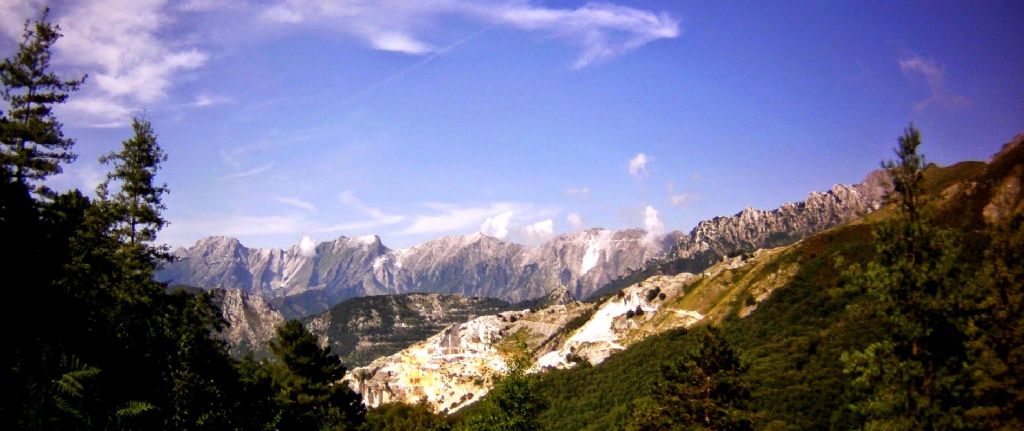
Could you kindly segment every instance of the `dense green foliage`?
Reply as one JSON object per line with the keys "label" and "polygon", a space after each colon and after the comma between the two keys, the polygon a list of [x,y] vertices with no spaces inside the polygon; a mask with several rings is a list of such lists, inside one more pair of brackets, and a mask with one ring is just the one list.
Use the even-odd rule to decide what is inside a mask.
{"label": "dense green foliage", "polygon": [[[1020,429],[1022,413],[1020,372],[1024,355],[1024,287],[1022,215],[991,226],[981,222],[980,212],[1008,173],[1020,171],[1021,148],[1014,148],[987,167],[965,162],[949,168],[925,167],[917,155],[906,158],[918,168],[909,169],[904,177],[919,184],[902,186],[890,197],[892,205],[870,224],[857,224],[834,229],[806,240],[787,251],[753,277],[767,276],[774,267],[799,262],[798,273],[746,318],[727,319],[718,326],[749,368],[744,377],[750,388],[755,429],[896,429]],[[665,374],[658,372],[701,344],[693,332],[678,330],[645,339],[599,365],[543,374],[537,389],[557,406],[540,412],[541,423],[551,429],[619,429],[642,426],[662,404]],[[976,185],[966,199],[931,203],[959,181]],[[910,226],[908,209],[900,207],[899,194],[914,193],[916,226]],[[900,156],[915,154],[916,149],[906,148]],[[977,213],[951,213],[950,207]],[[910,256],[918,260],[912,265],[904,261]],[[903,140],[918,138],[910,131]],[[886,166],[899,168],[898,162]]]}
{"label": "dense green foliage", "polygon": [[750,398],[750,389],[744,379],[747,367],[743,365],[732,347],[716,327],[706,326],[697,330],[695,348],[676,359],[662,365],[661,379],[657,381],[651,403],[641,405],[634,410],[632,419],[626,428],[633,430],[693,429],[698,430],[751,430],[752,416],[746,408]]}
{"label": "dense green foliage", "polygon": [[520,342],[507,359],[508,372],[497,381],[485,399],[471,412],[464,416],[458,424],[459,430],[492,431],[535,431],[544,429],[538,419],[539,413],[550,405],[549,401],[539,396],[536,389],[537,375],[526,374],[531,362],[525,343]]}
{"label": "dense green foliage", "polygon": [[362,423],[365,413],[361,398],[344,383],[338,383],[347,371],[336,355],[330,354],[328,350],[319,346],[317,339],[298,320],[290,320],[278,328],[276,337],[271,344],[271,349],[283,365],[272,368],[277,397],[281,410],[278,426],[283,429],[355,429]]}
{"label": "dense green foliage", "polygon": [[[107,209],[116,222],[110,232],[117,240],[129,247],[138,247],[142,244],[150,244],[156,239],[156,234],[166,223],[162,216],[163,209],[162,198],[168,191],[166,185],[155,183],[155,177],[161,163],[167,160],[167,156],[159,145],[155,134],[149,121],[136,118],[131,121],[135,136],[123,142],[122,151],[111,153],[100,158],[100,162],[113,165],[113,169],[107,176],[106,180],[98,186],[97,195],[107,203]],[[149,246],[148,264],[152,264],[164,255],[160,251]],[[117,193],[111,194],[111,186],[117,186]]]}
{"label": "dense green foliage", "polygon": [[416,404],[391,403],[380,406],[368,412],[365,423],[362,429],[368,431],[449,431],[452,426],[448,418],[441,414],[434,413],[431,407],[424,402]]}
{"label": "dense green foliage", "polygon": [[1019,389],[1007,370],[1020,363],[1021,293],[1020,260],[1006,261],[1021,254],[1019,216],[997,232],[979,268],[965,258],[963,235],[934,221],[935,212],[923,189],[923,157],[919,155],[920,133],[912,127],[899,139],[898,160],[884,164],[894,184],[890,200],[897,208],[896,216],[882,223],[875,231],[876,258],[864,268],[851,268],[851,287],[865,293],[871,305],[861,311],[883,325],[878,338],[865,348],[842,356],[848,372],[855,377],[852,388],[856,395],[850,410],[863,418],[867,429],[962,429],[1001,428],[1013,423],[1019,427]]}
{"label": "dense green foliage", "polygon": [[55,118],[52,112],[54,105],[65,103],[70,93],[78,89],[84,78],[64,80],[50,71],[50,48],[60,38],[59,27],[46,21],[47,10],[43,12],[43,19],[30,25],[26,22],[23,35],[16,54],[0,63],[0,92],[9,109],[0,122],[4,130],[0,136],[2,164],[10,170],[15,182],[23,184],[44,179],[48,176],[62,172],[60,163],[69,163],[76,158],[71,149],[75,141],[63,135],[61,123]]}
{"label": "dense green foliage", "polygon": [[60,123],[51,114],[51,105],[64,102],[81,80],[64,81],[48,71],[49,49],[60,35],[44,18],[25,32],[25,37],[16,54],[0,66],[0,82],[11,111],[0,119],[0,134],[4,143],[0,167],[0,236],[6,241],[0,255],[8,278],[7,311],[0,314],[6,333],[4,355],[0,355],[0,429],[120,429],[175,430],[342,429],[358,427],[364,413],[359,397],[343,385],[334,383],[344,370],[337,358],[318,348],[313,337],[288,325],[275,342],[281,360],[271,363],[233,360],[216,334],[225,324],[209,293],[169,292],[152,278],[163,251],[152,243],[163,224],[161,198],[167,189],[155,182],[155,175],[165,158],[149,122],[134,120],[135,136],[123,142],[122,149],[103,158],[114,166],[94,200],[79,191],[31,193],[44,188],[32,183],[60,170],[60,164],[74,159],[71,140],[62,136]]}

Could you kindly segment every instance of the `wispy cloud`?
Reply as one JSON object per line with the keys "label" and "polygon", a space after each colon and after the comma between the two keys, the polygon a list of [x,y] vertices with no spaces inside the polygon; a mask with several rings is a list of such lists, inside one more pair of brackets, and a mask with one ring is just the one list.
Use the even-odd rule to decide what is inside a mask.
{"label": "wispy cloud", "polygon": [[[408,236],[414,235],[461,234],[478,232],[497,238],[514,240],[527,238],[528,231],[537,234],[544,232],[545,224],[529,223],[528,220],[549,219],[561,212],[557,208],[540,206],[528,203],[516,202],[495,202],[483,205],[471,206],[431,202],[422,204],[430,212],[413,217],[410,224],[395,234]],[[527,227],[533,225],[532,231]]]}
{"label": "wispy cloud", "polygon": [[685,206],[697,200],[698,196],[694,194],[683,192],[677,192],[674,183],[670,181],[666,184],[670,202],[675,206]]}
{"label": "wispy cloud", "polygon": [[[54,47],[54,64],[74,72],[63,75],[68,78],[84,72],[90,75],[79,93],[60,109],[67,111],[68,122],[93,127],[119,127],[127,124],[132,113],[147,109],[165,98],[170,87],[180,80],[182,74],[203,66],[209,58],[207,53],[171,36],[167,29],[174,21],[168,2],[164,0],[83,0],[58,4],[50,18],[59,25],[63,36]],[[27,20],[38,19],[43,5],[41,1],[0,1],[0,22],[3,26],[5,36],[17,40],[21,37],[22,24]]]}
{"label": "wispy cloud", "polygon": [[574,228],[580,228],[583,223],[582,217],[577,213],[573,212],[573,213],[568,214],[567,219],[568,223]]}
{"label": "wispy cloud", "polygon": [[166,243],[174,245],[187,245],[198,238],[214,235],[219,235],[235,237],[277,235],[297,235],[308,229],[308,222],[300,215],[294,215],[280,216],[276,215],[266,216],[238,215],[204,215],[199,217],[181,217],[176,219],[165,228],[160,234],[160,241]]}
{"label": "wispy cloud", "polygon": [[628,162],[628,170],[631,175],[638,178],[642,177],[647,174],[647,166],[653,159],[643,153],[639,153]]}
{"label": "wispy cloud", "polygon": [[320,229],[323,232],[342,232],[362,230],[397,224],[406,219],[404,215],[391,214],[386,212],[379,208],[367,205],[360,200],[350,191],[344,191],[339,196],[339,201],[343,204],[351,208],[368,219],[353,222],[349,222],[331,225]]}
{"label": "wispy cloud", "polygon": [[313,212],[317,210],[316,206],[309,202],[302,200],[298,198],[283,196],[276,196],[272,198],[278,202],[303,210],[309,212]]}
{"label": "wispy cloud", "polygon": [[225,179],[239,179],[243,178],[252,177],[268,171],[273,167],[274,163],[270,163],[251,169],[230,174],[226,175],[221,178]]}
{"label": "wispy cloud", "polygon": [[282,0],[267,7],[262,15],[265,20],[283,24],[320,24],[340,30],[363,40],[374,49],[417,55],[427,54],[438,49],[423,36],[443,18],[454,16],[527,32],[542,32],[578,45],[582,51],[572,66],[579,68],[602,62],[659,39],[677,38],[681,31],[678,21],[668,14],[603,3],[591,3],[575,9],[544,7],[517,0],[471,1],[427,0],[411,2],[397,0],[369,2],[340,2],[328,0]]}
{"label": "wispy cloud", "polygon": [[205,93],[197,95],[193,102],[189,103],[188,106],[202,108],[229,103],[233,100],[229,97]]}
{"label": "wispy cloud", "polygon": [[574,196],[578,195],[583,196],[589,195],[590,191],[590,187],[572,187],[574,188],[569,188],[565,190],[565,194],[569,196]]}
{"label": "wispy cloud", "polygon": [[480,207],[470,207],[439,203],[427,203],[423,205],[432,210],[432,214],[416,216],[410,225],[397,233],[403,235],[430,234],[457,232],[466,232],[481,224],[487,219],[509,211],[514,212],[523,207],[519,204],[509,203],[495,203]]}
{"label": "wispy cloud", "polygon": [[82,70],[90,75],[83,90],[83,98],[102,99],[106,104],[119,106],[113,113],[96,118],[97,112],[90,105],[75,102],[68,104],[68,109],[83,116],[85,121],[97,125],[126,124],[128,119],[127,113],[145,108],[165,98],[168,89],[180,78],[180,74],[198,68],[206,63],[208,56],[206,52],[170,39],[165,29],[174,21],[165,8],[168,2],[161,0],[86,0],[72,3],[70,7],[61,10],[56,22],[61,26],[64,36],[56,45],[57,60]]}
{"label": "wispy cloud", "polygon": [[945,69],[933,61],[916,55],[899,60],[900,69],[906,75],[912,77],[919,76],[925,80],[931,96],[914,104],[914,111],[919,112],[934,104],[950,109],[966,106],[970,103],[966,97],[947,91],[945,87]]}
{"label": "wispy cloud", "polygon": [[233,172],[222,177],[224,179],[234,179],[250,177],[269,171],[274,166],[274,162],[266,163],[254,168],[245,168],[243,161],[246,155],[264,148],[268,145],[266,142],[257,142],[255,143],[234,147],[220,152],[221,159],[230,167]]}

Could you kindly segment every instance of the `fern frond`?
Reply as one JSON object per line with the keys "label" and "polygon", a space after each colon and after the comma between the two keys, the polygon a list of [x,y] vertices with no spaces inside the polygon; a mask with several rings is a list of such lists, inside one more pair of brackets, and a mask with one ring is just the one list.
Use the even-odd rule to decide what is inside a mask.
{"label": "fern frond", "polygon": [[134,418],[139,416],[146,412],[156,409],[155,405],[145,401],[132,400],[127,402],[115,412],[115,416],[120,420]]}

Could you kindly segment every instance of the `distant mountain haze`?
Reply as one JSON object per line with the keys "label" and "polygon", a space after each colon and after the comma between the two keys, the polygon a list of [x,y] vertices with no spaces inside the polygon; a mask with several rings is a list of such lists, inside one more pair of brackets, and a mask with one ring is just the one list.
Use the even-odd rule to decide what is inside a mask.
{"label": "distant mountain haze", "polygon": [[837,185],[825,192],[812,192],[806,200],[767,211],[748,208],[730,217],[717,217],[700,223],[688,234],[675,231],[656,236],[640,229],[613,230],[591,229],[565,234],[533,247],[507,242],[481,234],[440,238],[406,249],[390,249],[377,236],[343,237],[318,244],[313,250],[298,244],[286,250],[248,248],[232,237],[208,237],[175,252],[176,260],[165,265],[157,274],[158,281],[209,288],[237,289],[266,298],[287,317],[300,317],[322,312],[345,299],[362,296],[416,292],[458,294],[468,297],[491,297],[516,302],[543,297],[556,288],[564,288],[573,298],[586,298],[610,282],[644,267],[648,263],[669,257],[682,262],[688,272],[698,272],[732,252],[784,245],[825,229],[847,222],[880,207],[884,183],[879,173],[873,173],[858,185]]}

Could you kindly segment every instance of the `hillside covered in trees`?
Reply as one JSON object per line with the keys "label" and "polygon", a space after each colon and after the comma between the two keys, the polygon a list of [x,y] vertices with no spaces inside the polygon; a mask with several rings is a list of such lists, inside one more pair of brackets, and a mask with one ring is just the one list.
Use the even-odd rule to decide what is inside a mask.
{"label": "hillside covered in trees", "polygon": [[[1024,165],[1024,137],[1018,137],[989,163],[964,163],[944,168],[927,164],[921,153],[922,135],[911,125],[897,141],[896,159],[883,164],[892,185],[884,208],[864,219],[808,238],[778,253],[767,266],[798,263],[798,273],[748,316],[730,315],[719,321],[651,336],[597,365],[534,374],[524,344],[503,346],[508,370],[481,401],[452,416],[439,416],[424,405],[389,404],[367,412],[358,394],[340,382],[348,368],[297,319],[280,325],[270,346],[270,360],[234,359],[216,334],[225,323],[209,292],[173,291],[153,279],[156,267],[170,256],[154,239],[165,223],[163,197],[170,192],[157,176],[167,156],[150,121],[138,116],[120,149],[99,159],[109,170],[92,198],[79,190],[54,192],[45,181],[75,159],[74,139],[65,135],[53,108],[71,98],[86,77],[60,77],[50,70],[50,50],[61,33],[45,16],[27,25],[17,52],[0,65],[0,82],[6,107],[0,119],[0,234],[5,244],[0,258],[8,273],[5,354],[0,356],[0,426],[4,429],[166,429],[170,430],[455,429],[492,430],[577,429],[886,429],[1024,429],[1024,385],[1020,380],[1024,364],[1024,217],[1021,182]],[[772,272],[733,275],[738,279]]]}

